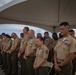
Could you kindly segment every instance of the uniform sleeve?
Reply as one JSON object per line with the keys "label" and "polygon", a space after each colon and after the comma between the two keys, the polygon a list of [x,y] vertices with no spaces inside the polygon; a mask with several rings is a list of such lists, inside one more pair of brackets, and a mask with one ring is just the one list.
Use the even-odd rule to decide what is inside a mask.
{"label": "uniform sleeve", "polygon": [[48,49],[44,49],[43,56],[43,58],[48,58],[49,50]]}
{"label": "uniform sleeve", "polygon": [[14,43],[15,41],[14,46],[18,46],[18,45],[20,41],[18,38],[14,41]]}
{"label": "uniform sleeve", "polygon": [[10,48],[12,44],[12,41],[9,41],[6,47],[6,48]]}
{"label": "uniform sleeve", "polygon": [[26,44],[28,42],[29,38],[28,37],[24,37],[21,41],[20,48],[22,48],[22,46]]}
{"label": "uniform sleeve", "polygon": [[57,44],[58,44],[57,42],[54,48],[54,51],[58,50],[57,49]]}
{"label": "uniform sleeve", "polygon": [[54,47],[53,46],[54,40],[52,39],[50,39],[50,49]]}
{"label": "uniform sleeve", "polygon": [[28,42],[29,38],[28,36],[26,37],[24,37],[24,44],[26,44]]}
{"label": "uniform sleeve", "polygon": [[70,53],[75,52],[76,52],[76,41],[73,41],[70,48]]}
{"label": "uniform sleeve", "polygon": [[20,45],[21,49],[22,47],[23,39],[22,38]]}
{"label": "uniform sleeve", "polygon": [[36,43],[34,42],[31,49],[37,49]]}

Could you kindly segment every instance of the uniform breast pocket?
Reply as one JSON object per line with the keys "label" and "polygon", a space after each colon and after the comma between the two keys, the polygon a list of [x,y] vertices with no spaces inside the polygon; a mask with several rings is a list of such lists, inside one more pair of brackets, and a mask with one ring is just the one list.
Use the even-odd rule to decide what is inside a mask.
{"label": "uniform breast pocket", "polygon": [[38,56],[39,55],[41,58],[43,55],[43,50],[39,50]]}
{"label": "uniform breast pocket", "polygon": [[63,56],[67,56],[69,52],[69,47],[65,45],[63,45],[62,48],[62,53],[65,55]]}
{"label": "uniform breast pocket", "polygon": [[69,50],[69,49],[71,45],[68,43],[64,43],[62,46],[63,49],[65,50]]}

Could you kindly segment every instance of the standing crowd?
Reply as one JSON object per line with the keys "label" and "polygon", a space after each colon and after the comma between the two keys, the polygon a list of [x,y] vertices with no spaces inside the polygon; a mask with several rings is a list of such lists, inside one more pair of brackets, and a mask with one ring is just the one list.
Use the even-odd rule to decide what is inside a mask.
{"label": "standing crowd", "polygon": [[[11,33],[11,36],[7,34],[3,33],[0,36],[0,62],[1,68],[5,73],[5,75],[75,75],[76,69],[76,39],[74,35],[75,34],[74,30],[70,30],[69,25],[69,23],[67,22],[62,22],[59,26],[60,33],[59,34],[59,38],[57,34],[57,33],[54,32],[52,35],[52,38],[50,37],[48,32],[46,32],[44,33],[44,37],[42,37],[41,33],[38,33],[36,38],[35,33],[36,32],[32,29],[27,28],[29,27],[24,27],[23,31],[24,32],[20,34],[21,38],[19,38],[15,32]],[[52,62],[53,63],[53,67],[52,65],[50,73],[48,73],[50,69],[48,65],[48,62]]]}

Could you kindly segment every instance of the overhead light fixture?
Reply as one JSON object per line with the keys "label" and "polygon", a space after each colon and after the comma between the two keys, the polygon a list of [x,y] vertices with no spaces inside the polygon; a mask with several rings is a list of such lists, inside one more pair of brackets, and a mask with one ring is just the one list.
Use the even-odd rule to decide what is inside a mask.
{"label": "overhead light fixture", "polygon": [[1,7],[11,2],[13,0],[0,0],[0,7]]}

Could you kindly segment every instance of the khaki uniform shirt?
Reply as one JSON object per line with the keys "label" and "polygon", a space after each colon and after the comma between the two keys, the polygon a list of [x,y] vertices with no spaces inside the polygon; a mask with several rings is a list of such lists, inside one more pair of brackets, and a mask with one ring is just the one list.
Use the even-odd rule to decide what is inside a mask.
{"label": "khaki uniform shirt", "polygon": [[54,49],[57,53],[57,59],[60,60],[64,60],[70,53],[75,52],[76,52],[76,42],[74,38],[69,35],[68,38],[67,36],[65,40],[63,40],[63,38],[58,40],[58,41]]}
{"label": "khaki uniform shirt", "polygon": [[[40,47],[39,46],[36,52],[36,64],[39,64],[43,58],[46,58],[47,60],[49,52],[48,48],[44,45]],[[42,65],[43,66],[47,66],[47,61]]]}
{"label": "khaki uniform shirt", "polygon": [[21,49],[23,46],[24,45],[28,42],[29,38],[28,34],[27,34],[23,37],[25,38],[22,38],[20,46]]}
{"label": "khaki uniform shirt", "polygon": [[7,42],[7,41],[8,40],[2,39],[1,46],[2,44],[2,50],[4,46]]}
{"label": "khaki uniform shirt", "polygon": [[53,39],[50,38],[50,37],[47,39],[45,39],[44,43],[49,50],[53,48]]}
{"label": "khaki uniform shirt", "polygon": [[15,47],[16,45],[17,47],[15,51],[18,51],[20,46],[20,39],[17,37],[16,39],[12,41],[12,44],[11,49]]}
{"label": "khaki uniform shirt", "polygon": [[9,50],[12,44],[12,40],[10,39],[8,40],[7,40],[6,44],[4,46],[5,48],[9,48],[7,49]]}
{"label": "khaki uniform shirt", "polygon": [[[33,38],[28,40],[27,45],[25,51],[25,53],[27,53],[31,50],[36,50],[36,46],[35,42],[36,38],[35,37]],[[34,54],[30,55],[31,56],[35,56],[35,52]]]}

